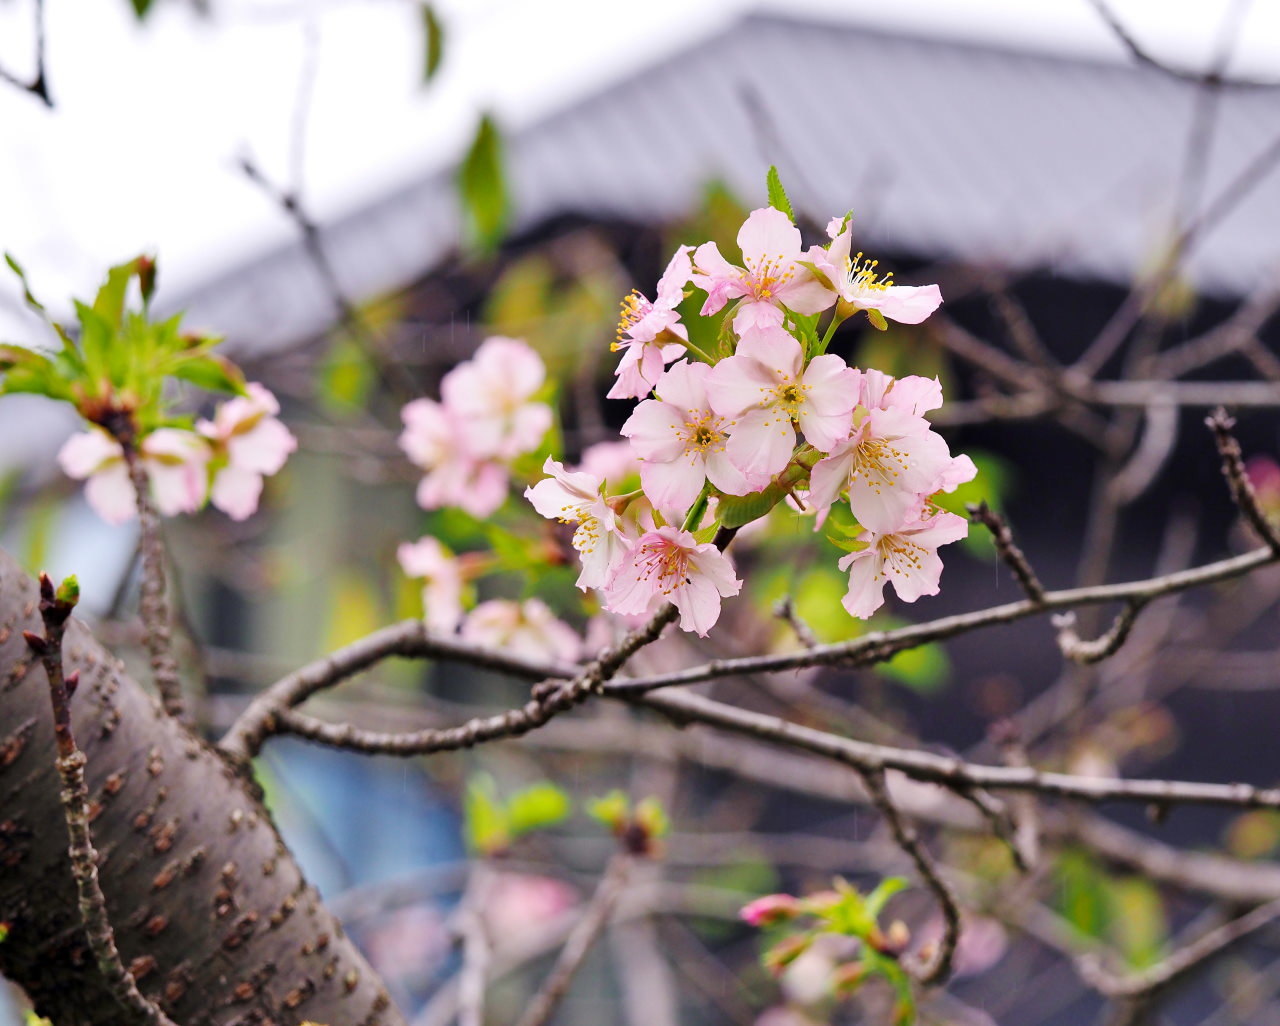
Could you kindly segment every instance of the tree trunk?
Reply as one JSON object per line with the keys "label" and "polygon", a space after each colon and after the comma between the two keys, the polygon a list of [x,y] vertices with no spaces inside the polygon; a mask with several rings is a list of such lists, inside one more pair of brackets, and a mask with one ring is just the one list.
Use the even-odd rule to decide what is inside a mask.
{"label": "tree trunk", "polygon": [[[308,1019],[329,1026],[403,1026],[380,981],[306,882],[254,790],[219,754],[170,718],[92,638],[82,623],[69,624],[64,647],[67,671],[79,670],[81,680],[72,702],[74,734],[86,755],[91,818],[101,881],[119,949],[143,992],[182,1026],[290,1026]],[[40,1013],[59,1025],[127,1026],[128,1018],[104,989],[80,926],[59,789],[49,697],[43,667],[29,655],[22,630],[41,632],[35,584],[9,558],[0,552],[0,920],[8,924],[8,936],[0,944],[0,973],[24,987]]]}

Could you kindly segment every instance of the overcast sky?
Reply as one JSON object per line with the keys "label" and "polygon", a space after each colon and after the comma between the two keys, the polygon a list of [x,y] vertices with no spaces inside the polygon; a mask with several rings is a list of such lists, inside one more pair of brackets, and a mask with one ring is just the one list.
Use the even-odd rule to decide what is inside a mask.
{"label": "overcast sky", "polygon": [[[125,0],[47,0],[49,77],[57,108],[51,111],[15,89],[0,86],[0,245],[25,262],[40,292],[58,305],[93,288],[105,266],[146,250],[160,254],[163,286],[178,291],[290,235],[292,228],[236,167],[238,156],[249,155],[280,183],[291,181],[300,89],[309,80],[303,174],[308,204],[321,220],[458,156],[482,108],[494,109],[506,127],[518,127],[697,41],[753,9],[806,13],[922,33],[1007,43],[1011,46],[1128,59],[1086,0],[798,0],[760,4],[743,0],[648,0],[643,4],[580,0],[454,0],[437,5],[448,32],[444,70],[428,89],[420,85],[422,45],[416,4],[399,0],[212,0],[217,16],[200,20],[182,0],[160,0],[146,25],[137,26]],[[1237,0],[1113,0],[1113,8],[1152,51],[1190,66],[1209,61],[1224,18]],[[1257,0],[1247,7],[1233,68],[1253,74],[1280,76],[1280,2]],[[32,66],[32,0],[0,0],[0,65],[21,74]],[[0,306],[0,333],[22,332]]]}

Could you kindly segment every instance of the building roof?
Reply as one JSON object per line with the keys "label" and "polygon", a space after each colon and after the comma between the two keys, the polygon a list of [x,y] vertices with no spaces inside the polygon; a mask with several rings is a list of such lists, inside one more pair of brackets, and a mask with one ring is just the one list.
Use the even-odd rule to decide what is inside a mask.
{"label": "building roof", "polygon": [[[1148,69],[781,16],[753,15],[683,52],[521,129],[506,141],[517,232],[566,212],[651,223],[674,220],[690,210],[707,181],[720,178],[748,202],[762,199],[764,170],[777,163],[797,208],[818,222],[852,208],[863,247],[1121,282],[1155,261],[1167,239],[1202,89]],[[348,295],[362,297],[411,284],[455,251],[460,225],[450,169],[435,171],[323,227],[323,241]],[[262,353],[320,334],[335,316],[329,299],[299,243],[284,245],[171,301],[202,323]],[[1186,266],[1193,283],[1209,293],[1240,294],[1270,279],[1280,267],[1272,226],[1280,223],[1280,175],[1267,175],[1203,235]],[[1221,93],[1212,136],[1195,147],[1207,157],[1201,205],[1217,195],[1280,134],[1280,106],[1272,89],[1228,88]]]}

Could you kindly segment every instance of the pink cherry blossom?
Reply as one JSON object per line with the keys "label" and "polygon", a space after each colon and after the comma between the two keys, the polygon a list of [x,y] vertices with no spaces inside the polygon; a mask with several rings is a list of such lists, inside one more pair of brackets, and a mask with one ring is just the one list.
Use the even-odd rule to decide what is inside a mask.
{"label": "pink cherry blossom", "polygon": [[698,544],[691,533],[667,526],[642,535],[612,575],[606,589],[606,609],[623,616],[645,613],[667,602],[674,604],[680,613],[680,628],[705,636],[719,617],[722,598],[738,594],[742,585],[726,556],[710,543]]}
{"label": "pink cherry blossom", "polygon": [[681,361],[670,367],[657,384],[658,398],[641,401],[619,432],[628,438],[641,462],[641,479],[646,496],[660,510],[678,517],[696,500],[706,480],[727,494],[742,495],[765,482],[753,483],[728,457],[728,420],[711,410],[707,397],[707,383],[713,369],[706,364]]}
{"label": "pink cherry blossom", "polygon": [[927,412],[941,407],[943,400],[941,385],[938,379],[912,375],[897,378],[875,369],[863,370],[861,404],[869,409],[901,409],[915,416],[922,416]]}
{"label": "pink cherry blossom", "polygon": [[614,351],[623,350],[623,356],[616,371],[617,380],[607,394],[607,398],[641,398],[648,395],[660,377],[665,366],[684,352],[684,348],[677,340],[688,341],[687,331],[674,308],[684,299],[684,287],[692,275],[689,246],[681,246],[676,251],[658,283],[657,297],[653,302],[634,290],[624,298]]}
{"label": "pink cherry blossom", "polygon": [[509,459],[537,448],[552,423],[552,410],[544,403],[531,401],[532,396],[543,386],[546,368],[538,354],[523,341],[495,336],[482,343],[471,360],[457,365],[443,377],[441,384],[442,401],[450,413],[464,422],[469,448],[476,456]]}
{"label": "pink cherry blossom", "polygon": [[257,509],[263,486],[263,477],[276,474],[297,446],[296,439],[278,419],[279,405],[273,394],[257,382],[247,385],[248,396],[236,396],[219,406],[212,421],[201,419],[195,428],[212,443],[215,468],[210,497],[213,504],[237,521],[245,519]]}
{"label": "pink cherry blossom", "polygon": [[931,515],[907,521],[888,532],[863,531],[858,540],[866,546],[841,558],[839,568],[850,572],[849,589],[841,602],[850,614],[859,618],[867,618],[883,604],[883,587],[891,581],[900,600],[912,602],[924,595],[933,595],[939,592],[942,562],[936,551],[939,547],[965,537],[968,532],[968,521],[952,512],[938,511]]}
{"label": "pink cherry blossom", "polygon": [[748,903],[739,910],[739,918],[753,927],[760,927],[786,921],[801,913],[802,909],[801,902],[793,896],[785,893],[776,893],[757,898]]}
{"label": "pink cherry blossom", "polygon": [[406,404],[401,413],[406,428],[399,437],[399,444],[412,462],[427,472],[417,488],[416,499],[425,510],[455,505],[476,517],[487,517],[501,505],[506,496],[508,476],[506,467],[492,456],[476,454],[471,447],[474,439],[459,416],[441,404],[429,399],[418,399]]}
{"label": "pink cherry blossom", "polygon": [[[140,445],[142,463],[147,473],[157,510],[164,516],[195,512],[204,504],[207,491],[207,464],[210,458],[210,450],[205,440],[193,432],[170,428],[159,428],[145,436]],[[58,453],[59,464],[70,477],[87,481],[85,495],[91,507],[106,521],[113,524],[125,523],[136,514],[136,497],[119,442],[102,429],[96,427],[70,437]]]}
{"label": "pink cherry blossom", "polygon": [[916,324],[926,319],[943,301],[937,284],[922,286],[899,286],[894,284],[892,272],[880,274],[877,261],[866,258],[860,252],[851,258],[852,228],[846,220],[833,218],[827,229],[832,241],[827,248],[815,246],[807,250],[806,257],[814,266],[822,279],[838,292],[841,299],[860,309],[876,309],[885,317],[905,324]]}
{"label": "pink cherry blossom", "polygon": [[825,453],[850,436],[853,409],[859,398],[859,372],[846,366],[842,358],[829,354],[817,356],[804,368],[801,344],[781,327],[750,331],[742,337],[735,354],[716,365],[709,376],[706,391],[712,408],[723,417],[735,419],[727,449],[730,460],[747,476],[756,480],[776,475],[787,465],[797,440],[793,422],[798,422],[808,442]]}
{"label": "pink cherry blossom", "polygon": [[527,489],[525,496],[541,516],[567,523],[578,523],[572,542],[581,557],[582,569],[576,583],[581,590],[605,585],[611,571],[626,554],[630,541],[621,532],[618,519],[602,494],[603,482],[599,477],[585,472],[567,472],[559,462],[548,458],[543,467],[544,472],[552,476]]}
{"label": "pink cherry blossom", "polygon": [[780,327],[784,321],[782,306],[802,315],[816,314],[830,306],[836,299],[835,294],[800,262],[803,258],[800,233],[785,214],[771,207],[752,211],[738,233],[737,242],[742,251],[745,268],[730,265],[713,242],[705,243],[695,251],[693,283],[708,293],[701,312],[703,316],[715,315],[730,299],[743,298],[734,316],[733,327],[740,335],[752,328]]}
{"label": "pink cherry blossom", "polygon": [[851,511],[864,528],[875,531],[892,530],[913,512],[919,510],[953,462],[945,441],[931,429],[927,421],[897,408],[871,410],[849,439],[834,448],[829,456],[816,464],[811,472],[810,502],[819,509],[828,509],[847,486]]}
{"label": "pink cherry blossom", "polygon": [[603,441],[595,444],[584,451],[577,469],[603,479],[607,490],[611,492],[618,492],[623,490],[628,481],[638,477],[640,472],[640,464],[630,443],[626,441]]}
{"label": "pink cherry blossom", "polygon": [[461,635],[465,640],[536,660],[573,662],[581,655],[582,643],[576,632],[561,620],[557,619],[547,605],[534,597],[519,603],[507,600],[492,600],[481,603],[466,618],[461,627]]}
{"label": "pink cherry blossom", "polygon": [[464,578],[459,561],[434,537],[427,536],[414,543],[402,543],[397,550],[397,559],[407,577],[423,580],[422,597],[424,609],[424,620],[430,630],[446,634],[452,633],[462,618],[462,597]]}

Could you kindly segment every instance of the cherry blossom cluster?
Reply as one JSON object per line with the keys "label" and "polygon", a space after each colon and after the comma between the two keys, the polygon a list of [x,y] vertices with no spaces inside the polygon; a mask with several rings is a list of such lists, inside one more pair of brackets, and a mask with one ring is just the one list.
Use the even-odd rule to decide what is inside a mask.
{"label": "cherry blossom cluster", "polygon": [[535,352],[521,340],[493,336],[480,345],[474,357],[450,370],[441,380],[441,400],[416,399],[401,410],[405,427],[398,442],[412,462],[426,472],[417,489],[417,502],[426,510],[456,505],[476,517],[487,517],[500,507],[507,494],[511,461],[538,449],[553,420],[551,407],[532,398],[542,389],[546,376],[544,364]]}
{"label": "cherry blossom cluster", "polygon": [[[761,496],[757,517],[787,494],[822,526],[833,506],[844,501],[856,526],[846,539],[832,538],[847,551],[839,565],[851,575],[844,606],[855,617],[867,617],[881,606],[886,582],[906,601],[938,593],[942,564],[936,549],[967,534],[967,520],[935,506],[931,498],[973,478],[977,468],[967,456],[954,456],[924,416],[943,402],[939,382],[915,376],[896,379],[873,369],[858,369],[824,349],[839,323],[861,310],[880,328],[887,318],[912,325],[925,319],[942,301],[938,286],[900,287],[852,249],[849,218],[831,220],[828,245],[805,248],[789,216],[771,207],[752,211],[737,237],[745,266],[731,265],[713,242],[677,249],[658,284],[655,300],[634,293],[625,300],[615,348],[623,353],[610,397],[641,400],[621,429],[640,465],[641,493],[611,494],[602,474],[546,460],[546,478],[525,492],[540,515],[576,525],[572,543],[582,559],[578,587],[600,591],[605,609],[624,616],[646,614],[669,602],[678,607],[681,627],[704,636],[720,615],[721,599],[738,593],[742,584],[725,554],[711,541],[718,527],[746,523],[723,513],[748,497]],[[694,346],[677,309],[691,284],[704,294],[700,317],[725,316],[720,352],[711,355]]]}
{"label": "cherry blossom cluster", "polygon": [[[197,512],[208,501],[234,519],[244,520],[257,510],[265,477],[277,474],[297,445],[295,438],[278,418],[279,404],[271,392],[258,383],[248,383],[245,394],[220,403],[212,420],[200,419],[193,430],[161,426],[142,436],[138,448],[158,511],[165,516]],[[120,442],[103,428],[95,426],[69,437],[58,454],[58,463],[69,477],[86,481],[85,496],[92,509],[112,525],[126,522],[136,514],[136,497]]]}

